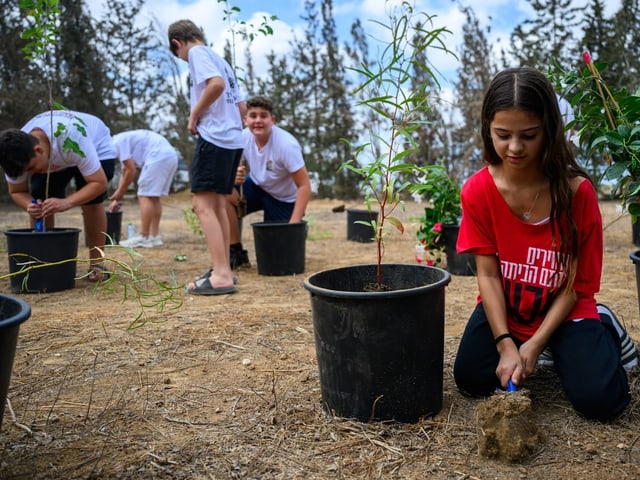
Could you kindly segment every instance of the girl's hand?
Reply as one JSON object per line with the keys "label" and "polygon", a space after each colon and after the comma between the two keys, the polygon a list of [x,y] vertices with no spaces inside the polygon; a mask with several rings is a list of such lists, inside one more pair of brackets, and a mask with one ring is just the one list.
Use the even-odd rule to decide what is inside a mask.
{"label": "girl's hand", "polygon": [[506,389],[509,379],[517,386],[525,379],[524,370],[524,364],[520,354],[515,344],[510,338],[502,341],[499,347],[500,360],[496,369],[496,375],[500,382],[501,387]]}
{"label": "girl's hand", "polygon": [[531,339],[521,345],[520,350],[520,355],[523,361],[524,367],[524,376],[525,378],[533,374],[536,368],[538,358],[544,347],[545,346],[540,347]]}

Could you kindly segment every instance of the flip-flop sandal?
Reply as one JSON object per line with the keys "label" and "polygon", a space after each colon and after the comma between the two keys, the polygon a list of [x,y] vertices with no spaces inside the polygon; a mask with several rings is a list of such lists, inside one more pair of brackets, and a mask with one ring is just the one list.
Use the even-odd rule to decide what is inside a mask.
{"label": "flip-flop sandal", "polygon": [[[199,276],[194,279],[194,283],[198,281],[209,277],[213,271],[215,269],[211,268],[210,269],[203,273]],[[233,277],[233,281],[234,285],[238,283],[238,277],[234,275]]]}
{"label": "flip-flop sandal", "polygon": [[91,267],[86,276],[87,281],[93,283],[102,282],[106,281],[110,279],[112,275],[112,273],[104,269],[104,266],[96,265]]}
{"label": "flip-flop sandal", "polygon": [[194,288],[185,287],[185,291],[188,293],[198,295],[215,295],[230,294],[234,293],[238,290],[234,285],[230,286],[222,287],[213,287],[210,282],[208,278],[201,278],[195,281]]}

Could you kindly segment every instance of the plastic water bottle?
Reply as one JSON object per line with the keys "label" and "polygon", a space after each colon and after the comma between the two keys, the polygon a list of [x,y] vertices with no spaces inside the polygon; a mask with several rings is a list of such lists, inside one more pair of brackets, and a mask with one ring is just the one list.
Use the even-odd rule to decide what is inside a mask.
{"label": "plastic water bottle", "polygon": [[[42,232],[44,229],[44,218],[42,218],[35,220],[34,226],[36,231],[38,232]],[[37,202],[38,201],[34,198],[33,197],[31,203],[36,204]]]}
{"label": "plastic water bottle", "polygon": [[133,224],[134,223],[128,223],[127,228],[127,238],[130,239],[134,237],[135,235],[135,228]]}

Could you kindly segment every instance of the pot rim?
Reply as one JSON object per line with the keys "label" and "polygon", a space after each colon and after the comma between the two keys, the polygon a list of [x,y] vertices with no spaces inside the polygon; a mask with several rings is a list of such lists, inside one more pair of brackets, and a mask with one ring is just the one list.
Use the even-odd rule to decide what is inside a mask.
{"label": "pot rim", "polygon": [[359,264],[340,267],[336,267],[323,270],[310,275],[303,282],[304,288],[313,294],[337,298],[369,298],[374,299],[406,296],[419,294],[445,287],[451,282],[451,274],[446,270],[439,267],[402,263],[383,263],[381,267],[383,270],[396,266],[413,270],[426,269],[436,270],[442,274],[442,278],[432,283],[416,285],[415,287],[398,289],[385,291],[359,291],[337,290],[321,287],[313,284],[314,279],[329,272],[344,271],[344,275],[348,275],[348,270],[359,269],[374,269],[378,266],[375,264]]}
{"label": "pot rim", "polygon": [[4,293],[0,293],[0,303],[4,304],[6,302],[12,302],[18,305],[19,309],[17,313],[7,318],[0,318],[0,329],[11,327],[17,324],[21,324],[29,318],[31,314],[31,307],[27,302],[20,298],[10,295]]}

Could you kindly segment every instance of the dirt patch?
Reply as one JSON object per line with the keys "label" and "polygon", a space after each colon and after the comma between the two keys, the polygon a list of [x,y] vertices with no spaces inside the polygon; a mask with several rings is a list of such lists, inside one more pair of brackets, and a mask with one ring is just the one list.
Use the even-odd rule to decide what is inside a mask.
{"label": "dirt patch", "polygon": [[[223,479],[431,478],[458,479],[469,478],[575,478],[630,479],[640,477],[640,389],[637,376],[631,376],[632,404],[620,419],[610,423],[589,422],[576,414],[568,403],[552,370],[540,371],[528,381],[533,419],[546,440],[535,444],[530,455],[516,464],[486,458],[479,453],[477,410],[479,401],[461,396],[452,380],[452,364],[462,330],[475,302],[475,277],[454,276],[446,292],[444,404],[440,414],[414,424],[364,423],[334,417],[322,409],[308,293],[302,285],[305,276],[321,269],[374,261],[374,245],[346,241],[346,213],[331,211],[343,202],[313,201],[308,210],[309,229],[305,274],[282,277],[259,276],[255,266],[238,271],[238,294],[220,297],[184,297],[184,303],[177,310],[149,311],[146,326],[129,332],[127,327],[140,311],[135,301],[122,301],[121,292],[99,292],[83,279],[73,289],[57,293],[22,295],[32,305],[33,316],[22,326],[5,417],[0,434],[0,479],[86,478]],[[190,232],[182,218],[182,210],[190,203],[188,194],[172,194],[164,204],[164,248],[141,250],[142,267],[170,283],[183,284],[210,266],[203,240]],[[611,305],[634,339],[640,339],[635,272],[628,255],[634,250],[628,216],[605,229],[605,262],[602,291],[597,299]],[[420,205],[410,204],[405,218],[409,229],[404,236],[391,235],[386,246],[386,262],[413,262],[415,226],[407,218],[420,214]],[[3,206],[1,228],[24,226],[25,217],[12,206]],[[262,220],[255,213],[244,220],[243,241],[253,263],[255,259],[250,223]],[[59,225],[81,227],[80,213],[76,209],[60,217]],[[138,219],[136,203],[130,198],[124,204],[124,224]],[[602,203],[606,223],[616,218],[615,203]],[[0,290],[9,292],[9,281],[0,282]],[[8,272],[7,261],[0,263],[0,274]],[[0,238],[0,252],[5,253],[4,240]],[[176,261],[176,255],[186,255],[186,261]]]}
{"label": "dirt patch", "polygon": [[494,458],[504,461],[515,461],[525,459],[543,439],[538,430],[531,409],[531,400],[525,390],[514,392],[497,392],[488,399],[480,401],[476,409],[479,425],[479,453],[485,457]]}

